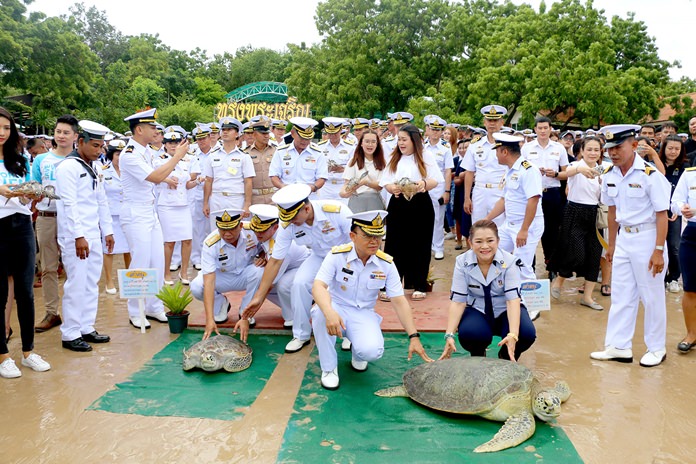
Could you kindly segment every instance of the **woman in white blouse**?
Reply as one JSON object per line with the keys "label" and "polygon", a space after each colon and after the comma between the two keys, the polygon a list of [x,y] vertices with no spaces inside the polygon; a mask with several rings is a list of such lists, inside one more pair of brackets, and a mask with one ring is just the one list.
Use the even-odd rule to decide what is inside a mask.
{"label": "woman in white blouse", "polygon": [[[388,206],[387,227],[385,251],[393,257],[400,275],[404,280],[404,288],[414,288],[412,300],[422,300],[426,297],[427,277],[430,264],[433,229],[435,215],[430,195],[427,193],[445,180],[433,156],[423,152],[423,142],[418,128],[410,123],[399,129],[397,140],[397,144],[383,173],[380,183],[391,195]],[[407,179],[416,185],[417,192],[410,200],[403,195],[400,181]]]}
{"label": "woman in white blouse", "polygon": [[[353,213],[384,209],[384,204],[380,192],[382,188],[379,183],[386,164],[382,147],[377,132],[367,129],[361,136],[353,156],[345,168],[343,175],[345,182],[339,194],[342,198],[349,198],[348,206]],[[348,185],[352,179],[360,179],[356,185]]]}
{"label": "woman in white blouse", "polygon": [[580,304],[595,310],[604,310],[602,306],[592,299],[592,292],[598,278],[602,245],[600,241],[600,233],[596,227],[596,219],[600,196],[600,171],[604,171],[601,164],[602,146],[600,139],[596,137],[585,137],[581,145],[582,159],[569,165],[566,171],[568,178],[568,202],[565,209],[559,236],[560,243],[548,266],[549,270],[558,273],[551,286],[551,296],[559,300],[564,280],[575,275],[584,278],[584,292]]}

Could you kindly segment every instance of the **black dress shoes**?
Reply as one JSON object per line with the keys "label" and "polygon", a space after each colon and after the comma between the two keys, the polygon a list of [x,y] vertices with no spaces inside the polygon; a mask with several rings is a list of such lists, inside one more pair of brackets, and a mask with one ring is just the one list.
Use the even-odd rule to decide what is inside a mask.
{"label": "black dress shoes", "polygon": [[100,334],[96,331],[90,332],[92,333],[82,335],[82,339],[87,342],[94,343],[106,343],[110,341],[110,337],[108,335]]}
{"label": "black dress shoes", "polygon": [[688,342],[683,341],[679,343],[677,347],[680,352],[684,353],[688,353],[690,350],[696,346],[696,342],[692,343],[688,343]]}
{"label": "black dress shoes", "polygon": [[81,337],[70,341],[62,341],[62,347],[70,350],[78,352],[85,352],[92,351],[92,347]]}

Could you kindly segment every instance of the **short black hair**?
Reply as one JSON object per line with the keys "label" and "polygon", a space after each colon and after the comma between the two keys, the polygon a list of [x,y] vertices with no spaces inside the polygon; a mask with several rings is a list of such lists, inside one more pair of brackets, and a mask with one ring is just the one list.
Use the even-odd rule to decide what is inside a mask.
{"label": "short black hair", "polygon": [[80,132],[79,131],[79,126],[77,118],[74,116],[69,114],[65,114],[57,119],[56,122],[56,127],[58,123],[63,123],[71,126],[72,130],[76,133]]}
{"label": "short black hair", "polygon": [[551,119],[545,116],[540,116],[536,118],[535,119],[535,123],[534,127],[536,127],[541,123],[547,123],[550,125],[552,125],[552,123]]}
{"label": "short black hair", "polygon": [[26,143],[26,149],[28,150],[39,144],[43,145],[43,141],[36,137],[34,137],[29,139],[28,139]]}

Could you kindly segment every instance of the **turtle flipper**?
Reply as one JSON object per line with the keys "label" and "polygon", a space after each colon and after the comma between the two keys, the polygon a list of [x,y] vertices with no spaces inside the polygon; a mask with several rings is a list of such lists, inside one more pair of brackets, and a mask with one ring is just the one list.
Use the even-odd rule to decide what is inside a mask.
{"label": "turtle flipper", "polygon": [[374,394],[381,397],[409,397],[408,393],[403,385],[391,387],[376,391]]}
{"label": "turtle flipper", "polygon": [[516,446],[525,441],[533,435],[535,431],[535,419],[529,410],[509,417],[500,429],[491,440],[475,448],[474,452],[478,453],[498,451]]}
{"label": "turtle flipper", "polygon": [[553,390],[558,396],[561,402],[565,402],[571,395],[571,391],[569,385],[564,381],[557,381]]}

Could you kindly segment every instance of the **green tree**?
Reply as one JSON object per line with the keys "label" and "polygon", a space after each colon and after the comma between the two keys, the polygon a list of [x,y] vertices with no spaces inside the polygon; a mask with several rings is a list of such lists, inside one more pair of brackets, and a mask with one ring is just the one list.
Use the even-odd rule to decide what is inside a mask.
{"label": "green tree", "polygon": [[209,77],[196,76],[194,80],[196,87],[194,93],[196,101],[204,105],[214,105],[220,102],[224,101],[224,97],[226,93],[222,86]]}
{"label": "green tree", "polygon": [[102,70],[119,59],[124,59],[127,49],[126,40],[120,31],[110,24],[105,12],[99,10],[94,6],[87,8],[83,2],[73,4],[69,9],[70,15],[60,16],[68,25],[89,47],[99,58]]}
{"label": "green tree", "polygon": [[177,103],[164,107],[158,111],[159,115],[159,121],[166,126],[171,125],[179,125],[190,131],[195,127],[195,122],[203,122],[212,120],[214,115],[214,106],[210,106],[203,105],[196,101],[190,100],[180,99]]}

